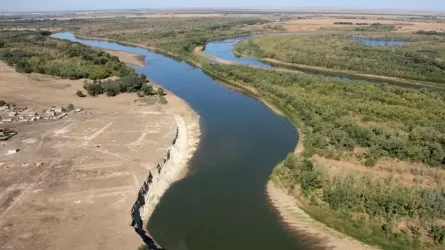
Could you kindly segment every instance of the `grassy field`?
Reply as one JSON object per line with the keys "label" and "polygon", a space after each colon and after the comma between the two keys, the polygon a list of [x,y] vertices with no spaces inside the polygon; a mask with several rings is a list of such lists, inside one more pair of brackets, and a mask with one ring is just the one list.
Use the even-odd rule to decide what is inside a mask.
{"label": "grassy field", "polygon": [[118,57],[113,57],[107,53],[81,44],[50,38],[45,33],[34,31],[2,31],[0,34],[0,59],[4,61],[15,68],[18,72],[29,73],[33,72],[73,79],[89,78],[90,79],[103,79],[112,76],[120,76],[129,74],[133,70],[120,61]]}
{"label": "grassy field", "polygon": [[[259,58],[270,58],[289,63],[319,67],[323,67],[330,70],[346,70],[361,73],[415,80],[445,83],[445,38],[441,36],[414,34],[405,34],[383,33],[359,33],[337,34],[309,35],[263,36],[254,38],[243,42],[236,47],[238,53]],[[407,42],[400,46],[368,46],[359,41],[349,40],[350,36],[368,37],[376,39],[402,40]]]}
{"label": "grassy field", "polygon": [[[441,221],[445,219],[445,197],[442,192],[445,175],[442,162],[445,152],[445,133],[444,129],[445,111],[445,100],[441,95],[406,90],[382,84],[378,85],[363,84],[359,82],[334,80],[327,77],[318,77],[279,72],[274,72],[237,65],[204,64],[203,68],[221,79],[254,90],[259,96],[276,104],[284,110],[304,137],[304,153],[298,158],[292,154],[274,170],[271,178],[304,201],[305,207],[309,213],[328,225],[368,243],[382,246],[388,249],[397,249],[402,245],[406,248],[440,248],[444,242],[445,228]],[[321,214],[311,212],[325,211]]]}

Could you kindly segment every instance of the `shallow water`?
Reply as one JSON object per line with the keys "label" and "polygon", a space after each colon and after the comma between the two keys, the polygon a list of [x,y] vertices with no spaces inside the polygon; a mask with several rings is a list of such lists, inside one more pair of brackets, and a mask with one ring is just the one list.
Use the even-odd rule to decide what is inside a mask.
{"label": "shallow water", "polygon": [[205,48],[205,52],[215,57],[235,62],[246,65],[249,65],[265,67],[271,67],[271,65],[262,62],[252,58],[243,56],[236,56],[233,52],[233,48],[241,41],[248,39],[252,37],[251,35],[246,35],[248,36],[243,36],[235,38],[232,38],[220,41],[209,42]]}
{"label": "shallow water", "polygon": [[[277,214],[269,204],[265,191],[267,179],[274,166],[293,150],[298,140],[298,135],[291,123],[274,113],[261,102],[219,84],[200,70],[187,64],[147,50],[108,42],[76,39],[71,33],[57,33],[54,37],[78,42],[97,47],[134,53],[145,56],[145,67],[135,67],[137,72],[146,74],[149,78],[175,93],[189,103],[194,110],[201,116],[201,124],[202,136],[200,145],[190,163],[191,173],[187,177],[173,185],[162,198],[148,224],[150,232],[161,245],[170,250],[218,250],[235,249],[276,250],[310,249],[310,243],[287,230]],[[134,230],[130,226],[121,230]]]}

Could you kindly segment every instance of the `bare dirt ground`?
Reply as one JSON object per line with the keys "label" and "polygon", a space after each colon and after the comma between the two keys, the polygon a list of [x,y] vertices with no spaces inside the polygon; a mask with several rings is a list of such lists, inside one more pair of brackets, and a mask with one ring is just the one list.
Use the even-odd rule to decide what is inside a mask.
{"label": "bare dirt ground", "polygon": [[121,61],[134,66],[143,67],[144,65],[144,56],[134,54],[130,53],[112,50],[103,50],[105,51],[110,54],[110,55],[119,57]]}
{"label": "bare dirt ground", "polygon": [[[133,102],[137,98],[135,94],[122,94],[111,99],[105,96],[80,98],[75,95],[76,90],[82,89],[82,81],[73,81],[35,74],[26,75],[17,73],[0,61],[0,99],[22,106],[37,107],[66,106],[70,103],[85,110],[79,113],[71,113],[64,119],[57,121],[41,121],[30,124],[8,125],[19,131],[18,135],[0,145],[0,249],[136,249],[142,242],[129,224],[131,220],[130,211],[139,190],[148,173],[164,156],[169,148],[176,133],[175,115],[181,116],[187,125],[197,127],[198,117],[185,102],[170,93],[166,96],[169,103],[165,105],[158,104],[146,106]],[[17,154],[8,154],[8,149],[21,149]],[[188,135],[189,138],[198,135]]]}

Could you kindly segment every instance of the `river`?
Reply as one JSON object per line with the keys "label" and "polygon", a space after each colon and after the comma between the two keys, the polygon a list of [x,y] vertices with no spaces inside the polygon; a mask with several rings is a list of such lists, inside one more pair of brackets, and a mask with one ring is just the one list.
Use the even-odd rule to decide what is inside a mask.
{"label": "river", "polygon": [[[187,177],[171,186],[161,200],[148,223],[149,231],[164,248],[171,250],[218,250],[235,249],[270,250],[311,249],[310,243],[287,229],[269,203],[265,191],[265,186],[269,175],[276,164],[285,158],[287,153],[293,151],[298,140],[298,134],[290,122],[273,112],[263,104],[255,99],[235,91],[223,85],[219,84],[200,69],[183,62],[140,48],[125,46],[111,42],[77,39],[70,33],[57,33],[53,37],[79,42],[96,47],[133,53],[145,56],[145,67],[135,67],[136,72],[146,74],[149,78],[163,86],[188,102],[201,118],[202,137],[199,147],[190,163],[190,173]],[[130,226],[121,230],[133,230]]]}

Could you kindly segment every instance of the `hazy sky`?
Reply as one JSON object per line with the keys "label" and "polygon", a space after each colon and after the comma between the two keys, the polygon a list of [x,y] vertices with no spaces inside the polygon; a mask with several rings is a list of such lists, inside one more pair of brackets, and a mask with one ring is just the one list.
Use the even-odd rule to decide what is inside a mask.
{"label": "hazy sky", "polygon": [[0,0],[0,12],[27,11],[43,11],[66,10],[114,9],[147,8],[196,7],[330,7],[363,9],[370,8],[425,10],[445,10],[445,0]]}

